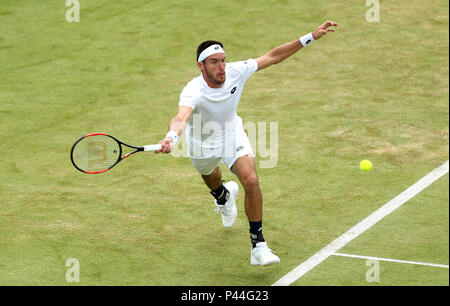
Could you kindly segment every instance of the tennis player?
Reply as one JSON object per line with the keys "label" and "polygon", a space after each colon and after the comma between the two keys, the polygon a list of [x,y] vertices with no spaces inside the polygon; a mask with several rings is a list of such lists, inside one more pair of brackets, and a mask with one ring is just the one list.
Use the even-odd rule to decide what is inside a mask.
{"label": "tennis player", "polygon": [[245,194],[244,205],[250,228],[251,252],[251,265],[269,265],[279,263],[280,259],[269,249],[262,232],[262,195],[255,167],[254,155],[248,137],[244,131],[241,118],[237,115],[236,111],[246,82],[253,73],[283,61],[301,49],[321,38],[329,32],[334,32],[337,25],[334,21],[327,21],[313,32],[305,35],[293,41],[280,45],[261,57],[244,61],[227,63],[223,44],[218,41],[205,41],[198,46],[196,59],[201,75],[190,81],[181,92],[178,113],[170,122],[169,130],[165,138],[159,142],[163,148],[156,153],[170,153],[179,139],[182,133],[185,132],[190,160],[203,179],[214,199],[217,211],[221,213],[223,225],[228,228],[233,226],[237,217],[236,199],[239,189],[238,184],[233,181],[223,184],[220,164],[225,163],[232,172],[236,175],[243,187]]}

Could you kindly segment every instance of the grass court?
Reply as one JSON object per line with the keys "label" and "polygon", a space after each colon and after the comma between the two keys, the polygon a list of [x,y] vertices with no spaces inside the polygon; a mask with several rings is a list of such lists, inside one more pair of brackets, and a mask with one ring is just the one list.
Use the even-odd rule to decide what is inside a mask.
{"label": "grass court", "polygon": [[[429,2],[414,0],[380,1],[380,22],[367,22],[365,0],[333,1],[234,1],[170,1],[130,1],[80,0],[80,22],[67,23],[65,0],[34,1],[1,0],[0,5],[0,220],[0,285],[208,285],[269,286],[437,167],[449,159],[449,2],[441,0]],[[245,122],[278,123],[278,162],[274,168],[259,168],[262,156],[255,157],[263,196],[264,236],[282,263],[268,267],[251,267],[248,224],[244,211],[242,185],[238,199],[238,219],[232,229],[224,229],[206,186],[187,158],[140,153],[105,174],[93,175],[80,174],[70,163],[69,152],[74,141],[90,132],[106,132],[129,144],[142,145],[157,142],[166,134],[169,121],[176,114],[179,94],[187,82],[199,75],[194,50],[202,40],[215,39],[224,42],[228,62],[258,57],[281,44],[312,31],[328,19],[338,22],[337,30],[278,65],[254,74],[247,83],[237,112]],[[379,261],[379,281],[368,283],[366,259],[333,255],[290,285],[294,286],[325,285],[354,286],[449,285],[449,172],[341,249],[339,253],[447,265],[447,268]],[[80,283],[66,282],[66,260],[76,258],[80,265]],[[362,159],[372,160],[373,171],[364,173],[357,167]],[[237,179],[224,167],[222,171],[226,180]]]}

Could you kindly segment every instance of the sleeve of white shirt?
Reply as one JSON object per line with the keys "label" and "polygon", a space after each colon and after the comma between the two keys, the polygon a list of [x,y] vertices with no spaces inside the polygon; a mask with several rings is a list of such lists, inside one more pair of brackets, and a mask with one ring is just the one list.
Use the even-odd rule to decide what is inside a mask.
{"label": "sleeve of white shirt", "polygon": [[245,61],[236,62],[236,66],[235,66],[240,72],[246,81],[252,74],[253,74],[257,71],[258,67],[257,61],[253,59],[249,59]]}
{"label": "sleeve of white shirt", "polygon": [[192,88],[188,85],[182,91],[180,95],[179,107],[180,106],[188,106],[194,109],[195,109],[196,105]]}

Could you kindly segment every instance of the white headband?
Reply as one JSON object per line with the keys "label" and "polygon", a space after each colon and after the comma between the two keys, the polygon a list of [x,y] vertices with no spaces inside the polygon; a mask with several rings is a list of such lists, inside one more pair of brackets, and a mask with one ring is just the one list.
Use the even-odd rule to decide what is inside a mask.
{"label": "white headband", "polygon": [[225,54],[225,52],[221,46],[217,44],[214,44],[202,51],[200,55],[199,54],[198,62],[201,62],[211,55],[221,53]]}

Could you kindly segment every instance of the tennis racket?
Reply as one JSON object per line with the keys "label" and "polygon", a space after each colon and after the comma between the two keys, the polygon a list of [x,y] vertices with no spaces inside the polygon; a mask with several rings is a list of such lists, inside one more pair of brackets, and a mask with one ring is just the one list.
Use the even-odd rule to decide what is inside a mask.
{"label": "tennis racket", "polygon": [[[141,147],[138,147],[126,144],[120,141],[114,137],[105,133],[92,133],[84,136],[77,140],[72,147],[71,152],[71,160],[75,168],[84,173],[91,174],[96,174],[106,172],[115,166],[124,159],[138,152],[145,151],[155,151],[162,148],[161,144],[146,145]],[[124,146],[133,149],[132,151],[122,156]]]}

